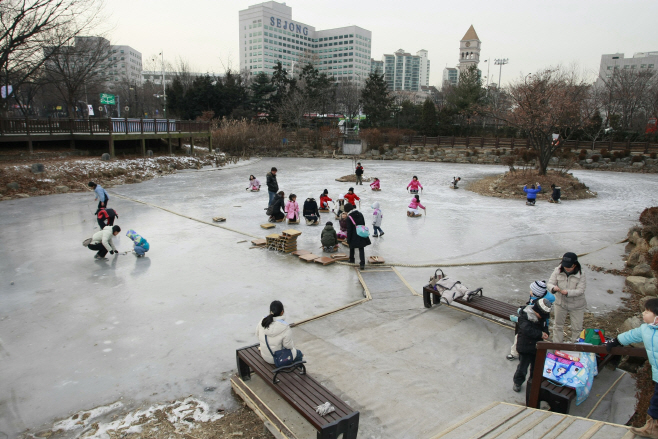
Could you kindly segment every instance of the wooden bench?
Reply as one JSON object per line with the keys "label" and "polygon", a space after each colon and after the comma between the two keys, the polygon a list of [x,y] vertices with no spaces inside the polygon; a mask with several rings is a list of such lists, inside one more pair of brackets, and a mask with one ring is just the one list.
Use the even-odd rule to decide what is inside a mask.
{"label": "wooden bench", "polygon": [[[250,380],[252,371],[261,378],[278,394],[312,425],[318,432],[317,439],[337,439],[340,435],[344,439],[357,439],[359,419],[359,412],[354,410],[314,379],[307,374],[302,375],[296,372],[279,374],[276,385],[274,381],[274,366],[264,361],[259,350],[259,343],[236,350],[238,373],[243,382]],[[316,407],[328,401],[336,410],[322,417],[316,412]]]}
{"label": "wooden bench", "polygon": [[[470,301],[462,299],[455,299],[456,302],[462,305],[470,307],[482,312],[507,320],[509,320],[510,315],[516,315],[519,307],[484,296],[480,290],[480,295],[472,295]],[[423,299],[425,308],[431,308],[433,304],[440,304],[441,293],[430,286],[430,285],[423,286]]]}
{"label": "wooden bench", "polygon": [[[547,379],[542,377],[542,380],[538,402],[536,407],[538,410],[540,401],[544,401],[548,403],[550,407],[550,411],[563,414],[568,414],[570,409],[571,402],[576,398],[576,390],[570,387],[556,385]],[[531,381],[527,382],[526,395],[526,406],[528,406],[531,388]]]}

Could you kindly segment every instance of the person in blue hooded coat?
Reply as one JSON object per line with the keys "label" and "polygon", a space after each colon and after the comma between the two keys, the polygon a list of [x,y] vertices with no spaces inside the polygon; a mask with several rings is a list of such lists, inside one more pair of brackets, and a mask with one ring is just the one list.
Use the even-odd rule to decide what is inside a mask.
{"label": "person in blue hooded coat", "polygon": [[536,185],[532,185],[529,189],[526,184],[523,188],[523,190],[527,195],[527,199],[526,204],[529,205],[534,205],[536,201],[536,197],[538,193],[542,190],[540,183],[536,183]]}
{"label": "person in blue hooded coat", "polygon": [[144,257],[146,252],[150,250],[150,245],[145,238],[138,234],[133,230],[129,230],[126,234],[134,243],[134,247],[133,252],[139,257]]}
{"label": "person in blue hooded coat", "polygon": [[635,435],[652,438],[658,438],[658,331],[658,298],[653,298],[646,301],[644,306],[645,308],[642,314],[643,324],[639,327],[618,335],[617,337],[606,343],[606,348],[609,352],[615,347],[643,342],[647,352],[647,356],[652,368],[652,379],[655,383],[654,392],[650,402],[646,424],[640,428],[630,428]]}

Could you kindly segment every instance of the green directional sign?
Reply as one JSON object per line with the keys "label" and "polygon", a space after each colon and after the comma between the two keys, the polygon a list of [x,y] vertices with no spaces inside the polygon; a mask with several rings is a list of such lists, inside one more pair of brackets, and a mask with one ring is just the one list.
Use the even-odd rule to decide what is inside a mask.
{"label": "green directional sign", "polygon": [[100,102],[101,104],[112,105],[116,105],[115,95],[112,94],[102,93],[100,95]]}

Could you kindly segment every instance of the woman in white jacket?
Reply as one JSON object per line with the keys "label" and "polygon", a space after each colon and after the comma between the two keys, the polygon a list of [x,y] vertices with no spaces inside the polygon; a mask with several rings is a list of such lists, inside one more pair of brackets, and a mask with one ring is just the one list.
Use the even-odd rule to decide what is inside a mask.
{"label": "woman in white jacket", "polygon": [[[289,324],[282,319],[284,312],[284,307],[280,301],[276,300],[270,304],[270,314],[258,323],[256,334],[260,343],[260,351],[261,355],[265,361],[271,364],[275,363],[270,350],[274,353],[283,349],[290,349],[292,353],[293,362],[301,361],[303,357],[302,352],[294,347],[291,330]],[[267,335],[267,344],[265,337]]]}
{"label": "woman in white jacket", "polygon": [[569,315],[571,324],[571,342],[575,341],[579,336],[582,330],[583,326],[584,313],[587,306],[587,302],[585,297],[586,281],[586,277],[583,271],[575,253],[568,252],[564,254],[561,264],[554,269],[547,284],[547,289],[555,295],[554,312],[555,310],[555,325],[553,329],[553,343],[563,343],[564,332],[563,328],[567,315]]}

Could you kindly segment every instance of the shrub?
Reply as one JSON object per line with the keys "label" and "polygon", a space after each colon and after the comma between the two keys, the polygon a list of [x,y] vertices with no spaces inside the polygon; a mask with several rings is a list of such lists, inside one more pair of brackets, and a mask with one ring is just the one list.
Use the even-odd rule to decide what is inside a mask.
{"label": "shrub", "polygon": [[631,161],[631,163],[636,163],[645,161],[643,156],[632,156]]}
{"label": "shrub", "polygon": [[580,151],[580,155],[587,155],[587,150],[585,149],[581,149]]}
{"label": "shrub", "polygon": [[420,148],[416,147],[415,149],[414,147],[414,153],[415,155],[419,155],[420,153]]}
{"label": "shrub", "polygon": [[654,236],[658,236],[658,207],[651,207],[644,209],[639,218],[639,220],[642,225],[647,231],[651,232]]}
{"label": "shrub", "polygon": [[656,159],[657,157],[657,156],[656,152],[652,152],[651,154],[650,152],[650,158],[652,159]]}
{"label": "shrub", "polygon": [[654,273],[654,275],[658,275],[658,252],[656,252],[653,256],[651,263],[651,267]]}
{"label": "shrub", "polygon": [[532,162],[537,159],[538,155],[536,151],[532,149],[525,149],[527,150],[522,150],[519,155],[520,159],[525,163],[529,163]]}
{"label": "shrub", "polygon": [[504,165],[508,166],[511,172],[515,172],[515,168],[514,166],[516,163],[516,156],[512,155],[502,157],[501,161]]}
{"label": "shrub", "polygon": [[388,142],[389,146],[396,147],[400,146],[400,144],[403,139],[403,134],[401,130],[394,129],[387,132]]}
{"label": "shrub", "polygon": [[386,147],[384,145],[380,145],[382,146],[379,146],[378,150],[380,155],[384,155],[386,152]]}
{"label": "shrub", "polygon": [[369,148],[374,149],[378,148],[383,145],[383,135],[378,129],[374,128],[364,129],[360,130],[359,134],[359,138],[366,141]]}
{"label": "shrub", "polygon": [[623,151],[616,151],[613,153],[613,157],[616,159],[620,159],[625,157],[625,155]]}
{"label": "shrub", "polygon": [[578,159],[580,161],[586,160],[587,156],[586,154],[581,154],[583,153],[579,154]]}
{"label": "shrub", "polygon": [[471,149],[471,153],[473,156],[477,156],[479,153],[479,151],[477,149],[473,148]]}
{"label": "shrub", "polygon": [[466,157],[470,157],[471,154],[470,151],[466,151],[465,155]]}
{"label": "shrub", "polygon": [[600,160],[601,156],[597,154],[594,155],[590,157],[593,161],[594,162],[598,162]]}
{"label": "shrub", "polygon": [[611,158],[611,155],[608,149],[606,148],[602,148],[600,151],[602,159],[603,158]]}
{"label": "shrub", "polygon": [[631,153],[630,149],[625,149],[623,152],[623,153],[625,157],[629,157],[631,154]]}

